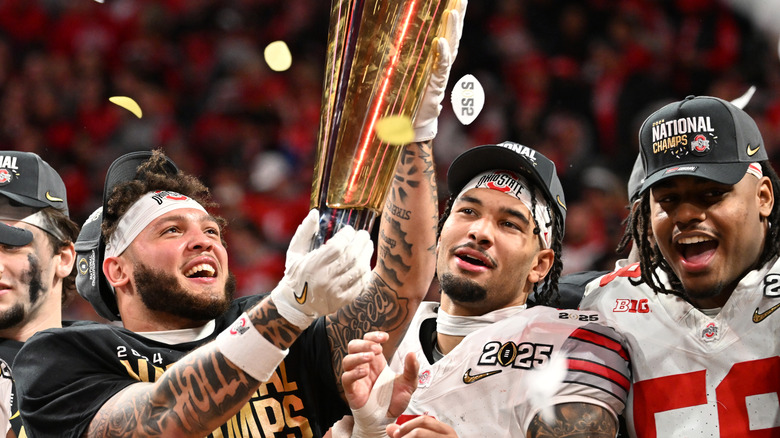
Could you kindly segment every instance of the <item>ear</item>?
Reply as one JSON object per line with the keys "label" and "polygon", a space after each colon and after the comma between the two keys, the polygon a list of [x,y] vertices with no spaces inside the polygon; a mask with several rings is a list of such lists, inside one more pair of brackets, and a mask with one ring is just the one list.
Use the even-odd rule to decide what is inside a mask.
{"label": "ear", "polygon": [[774,203],[774,199],[773,188],[770,179],[767,177],[762,177],[758,184],[757,191],[757,200],[761,219],[767,218],[771,214]]}
{"label": "ear", "polygon": [[109,284],[116,288],[127,285],[130,279],[130,270],[127,265],[127,261],[119,257],[107,257],[103,263],[103,271]]}
{"label": "ear", "polygon": [[537,283],[545,278],[552,266],[556,255],[552,249],[542,249],[535,256],[528,275],[528,280],[529,284]]}
{"label": "ear", "polygon": [[61,248],[59,252],[60,260],[55,268],[56,272],[56,276],[59,278],[65,278],[69,276],[73,271],[76,255],[74,244],[70,242],[70,244]]}

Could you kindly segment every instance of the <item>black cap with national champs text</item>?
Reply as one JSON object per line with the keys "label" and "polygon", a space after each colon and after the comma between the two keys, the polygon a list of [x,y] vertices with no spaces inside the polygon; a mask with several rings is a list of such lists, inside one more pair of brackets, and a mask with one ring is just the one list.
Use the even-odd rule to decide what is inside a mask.
{"label": "black cap with national champs text", "polygon": [[[107,172],[103,196],[103,205],[96,210],[92,214],[85,222],[75,243],[77,268],[76,285],[78,293],[89,302],[100,316],[112,321],[117,321],[121,319],[119,313],[116,298],[113,291],[109,285],[102,270],[105,251],[105,244],[101,231],[103,219],[103,211],[114,188],[118,184],[136,179],[138,167],[152,156],[152,151],[138,151],[126,154],[118,158],[112,163]],[[169,158],[165,170],[172,175],[178,173],[178,167]]]}
{"label": "black cap with national champs text", "polygon": [[683,100],[666,105],[648,117],[640,129],[640,149],[647,176],[641,188],[642,193],[661,180],[676,176],[690,176],[699,177],[730,185],[736,184],[744,177],[750,163],[768,160],[764,142],[755,122],[746,112],[729,102],[719,98],[707,96],[688,96]]}
{"label": "black cap with national champs text", "polygon": [[461,190],[472,178],[481,173],[491,170],[508,170],[517,172],[524,176],[528,177],[542,189],[549,203],[562,218],[561,224],[565,224],[566,204],[562,186],[556,172],[555,164],[541,153],[529,147],[513,142],[506,141],[495,145],[487,145],[477,146],[462,153],[452,163],[448,171],[448,188],[452,194],[457,195]]}
{"label": "black cap with national champs text", "polygon": [[11,151],[0,151],[0,195],[4,195],[13,201],[28,207],[41,208],[50,206],[60,210],[66,215],[68,215],[67,195],[65,185],[59,174],[37,154],[29,152]]}

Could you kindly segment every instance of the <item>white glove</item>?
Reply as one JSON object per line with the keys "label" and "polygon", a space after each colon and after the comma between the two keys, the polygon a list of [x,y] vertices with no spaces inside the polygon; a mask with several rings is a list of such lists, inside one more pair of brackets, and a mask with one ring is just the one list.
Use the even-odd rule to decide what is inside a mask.
{"label": "white glove", "polygon": [[306,329],[317,317],[335,312],[345,305],[351,302],[366,288],[371,276],[370,262],[374,247],[366,230],[357,231],[351,226],[344,227],[320,247],[310,252],[311,244],[318,227],[319,214],[316,209],[311,211],[298,228],[288,248],[285,272],[284,276],[278,285],[271,293],[271,298],[281,316],[301,329]]}
{"label": "white glove", "polygon": [[459,43],[461,37],[466,9],[469,0],[460,0],[456,8],[446,11],[447,17],[445,36],[436,39],[434,50],[435,59],[430,78],[420,102],[413,126],[415,133],[415,142],[427,141],[432,139],[436,136],[438,129],[438,117],[442,108],[442,102],[451,68],[457,55]]}

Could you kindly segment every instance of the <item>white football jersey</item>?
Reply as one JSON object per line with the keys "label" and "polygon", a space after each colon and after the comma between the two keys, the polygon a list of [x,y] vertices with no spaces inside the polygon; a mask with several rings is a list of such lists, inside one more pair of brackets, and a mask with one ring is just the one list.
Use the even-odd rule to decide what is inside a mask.
{"label": "white football jersey", "polygon": [[6,362],[0,359],[0,430],[4,436],[11,427],[10,419],[11,415],[12,391],[12,387],[13,383],[10,369]]}
{"label": "white football jersey", "polygon": [[625,266],[588,284],[580,308],[599,311],[627,340],[631,362],[633,383],[625,413],[631,437],[651,438],[660,437],[759,437],[780,436],[780,356],[780,312],[774,313],[780,306],[780,265],[775,261],[761,269],[750,272],[744,277],[720,312],[713,319],[674,295],[656,294],[646,285],[635,286],[629,283],[630,278],[638,279],[640,275],[639,264]]}
{"label": "white football jersey", "polygon": [[[622,412],[630,383],[629,368],[622,338],[613,330],[603,325],[603,318],[595,312],[556,309],[539,306],[523,310],[517,314],[479,329],[466,336],[459,345],[432,365],[423,351],[421,341],[421,325],[435,323],[437,303],[422,303],[390,365],[398,373],[407,352],[414,352],[420,363],[419,384],[405,413],[412,416],[428,414],[453,427],[460,437],[525,437],[528,425],[540,410],[560,403],[583,402],[603,406],[615,415]],[[556,366],[546,367],[551,361],[560,365],[558,378],[553,370]],[[428,330],[426,342],[430,343],[432,339]]]}

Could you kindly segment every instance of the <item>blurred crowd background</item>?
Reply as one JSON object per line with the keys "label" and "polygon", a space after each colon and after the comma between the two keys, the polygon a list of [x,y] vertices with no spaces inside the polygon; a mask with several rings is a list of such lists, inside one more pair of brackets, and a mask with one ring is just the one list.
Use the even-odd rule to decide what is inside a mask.
{"label": "blurred crowd background", "polygon": [[[123,152],[161,147],[185,170],[201,177],[211,188],[229,222],[227,234],[231,267],[238,279],[239,295],[271,290],[283,273],[284,255],[290,237],[308,209],[320,107],[330,2],[323,0],[91,0],[0,0],[0,148],[37,152],[58,170],[66,182],[72,218],[81,224],[100,203],[105,170]],[[569,203],[563,259],[566,272],[612,268],[627,211],[626,182],[637,153],[637,128],[647,115],[665,103],[695,93],[735,99],[754,84],[758,90],[746,109],[758,122],[772,160],[780,159],[780,70],[777,35],[754,24],[749,16],[720,0],[470,0],[462,41],[449,86],[465,74],[473,74],[485,88],[486,104],[480,116],[467,127],[457,121],[446,98],[435,148],[443,199],[445,170],[456,155],[472,146],[511,140],[537,148],[556,162]],[[276,39],[287,43],[294,59],[289,71],[271,72],[263,58],[263,49]],[[130,96],[138,102],[144,114],[141,119],[108,101],[110,96]],[[97,318],[80,298],[67,309],[67,318]]]}

